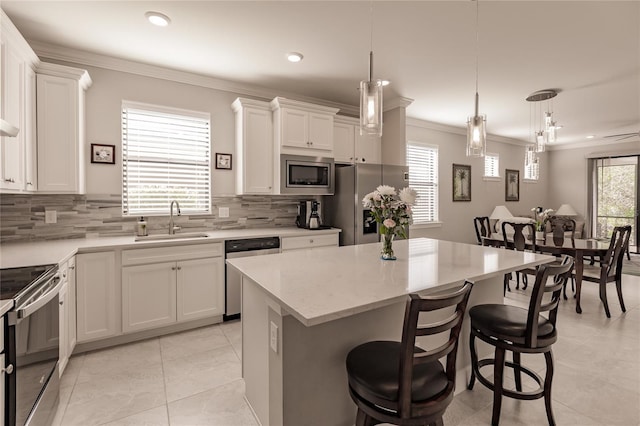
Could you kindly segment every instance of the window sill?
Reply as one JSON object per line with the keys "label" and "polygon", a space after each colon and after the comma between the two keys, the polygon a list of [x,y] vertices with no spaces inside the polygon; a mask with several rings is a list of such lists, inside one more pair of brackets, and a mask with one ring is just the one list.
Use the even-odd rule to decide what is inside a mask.
{"label": "window sill", "polygon": [[442,227],[443,222],[437,221],[433,222],[423,223],[410,225],[410,230],[413,229],[423,229],[434,228],[438,228]]}
{"label": "window sill", "polygon": [[525,183],[535,184],[539,182],[539,180],[535,179],[522,179],[522,182]]}
{"label": "window sill", "polygon": [[483,180],[486,181],[495,181],[497,182],[502,180],[501,177],[497,176],[498,177],[492,176],[483,176]]}

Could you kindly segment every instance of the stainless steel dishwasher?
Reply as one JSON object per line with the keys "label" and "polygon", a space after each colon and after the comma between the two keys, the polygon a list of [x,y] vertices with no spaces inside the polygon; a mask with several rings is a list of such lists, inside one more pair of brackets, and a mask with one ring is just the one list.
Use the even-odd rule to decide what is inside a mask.
{"label": "stainless steel dishwasher", "polygon": [[[263,237],[261,238],[256,238],[232,240],[225,241],[225,259],[231,259],[243,257],[280,253],[280,241],[279,237]],[[227,266],[225,268],[225,314],[223,318],[225,321],[240,318],[241,308],[241,275],[234,269]]]}

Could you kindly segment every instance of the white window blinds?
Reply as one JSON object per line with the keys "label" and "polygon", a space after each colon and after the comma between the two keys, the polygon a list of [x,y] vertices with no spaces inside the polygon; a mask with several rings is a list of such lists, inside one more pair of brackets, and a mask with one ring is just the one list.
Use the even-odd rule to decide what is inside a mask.
{"label": "white window blinds", "polygon": [[492,153],[486,153],[484,159],[485,166],[484,175],[486,177],[499,177],[499,155]]}
{"label": "white window blinds", "polygon": [[434,222],[438,220],[438,147],[413,142],[409,142],[407,146],[407,164],[409,167],[409,186],[418,192],[418,197],[416,203],[412,209],[413,213],[413,220],[414,224]]}
{"label": "white window blinds", "polygon": [[531,180],[538,180],[539,178],[539,161],[537,158],[535,162],[527,163],[527,161],[525,161],[524,172],[524,179]]}
{"label": "white window blinds", "polygon": [[180,203],[181,211],[188,214],[210,213],[210,114],[123,101],[122,110],[123,197],[123,215],[143,215],[168,214],[170,202],[175,199]]}

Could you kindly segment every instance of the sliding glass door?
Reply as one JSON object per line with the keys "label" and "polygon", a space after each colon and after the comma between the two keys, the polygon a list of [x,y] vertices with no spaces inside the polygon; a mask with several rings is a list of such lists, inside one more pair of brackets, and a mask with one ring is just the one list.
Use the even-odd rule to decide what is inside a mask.
{"label": "sliding glass door", "polygon": [[630,242],[630,252],[638,253],[639,227],[639,218],[638,213],[640,209],[638,191],[640,184],[640,176],[638,172],[640,156],[625,156],[623,157],[594,159],[594,190],[592,220],[594,237],[600,239],[609,238],[614,227],[619,226],[632,225],[632,231]]}

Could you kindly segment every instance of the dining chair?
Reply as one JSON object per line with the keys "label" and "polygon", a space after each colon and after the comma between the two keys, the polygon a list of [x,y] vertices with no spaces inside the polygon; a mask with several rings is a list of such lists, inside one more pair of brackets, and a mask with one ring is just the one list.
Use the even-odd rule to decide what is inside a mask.
{"label": "dining chair", "polygon": [[[470,340],[471,363],[472,369],[468,389],[472,391],[476,379],[493,392],[492,425],[499,425],[502,396],[523,400],[530,400],[544,398],[547,420],[550,425],[555,425],[552,409],[551,391],[554,369],[552,346],[557,340],[557,313],[562,289],[571,273],[574,261],[572,257],[564,255],[561,264],[557,265],[544,264],[538,267],[528,308],[499,304],[483,304],[472,307],[469,311],[471,325]],[[546,367],[544,380],[534,370],[522,365],[521,353],[530,354],[544,354]],[[479,360],[476,350],[476,337],[495,348],[494,357]],[[504,367],[513,368],[515,389],[505,389],[504,382]],[[523,390],[522,381],[522,373],[534,380],[539,388],[534,390]],[[481,371],[482,367],[493,365],[493,381],[489,380]],[[512,352],[512,362],[506,360],[506,351]]]}
{"label": "dining chair", "polygon": [[474,217],[474,226],[478,245],[483,245],[482,237],[490,237],[492,233],[491,230],[489,217],[485,216],[479,217]]}
{"label": "dining chair", "polygon": [[[442,425],[444,412],[453,399],[455,386],[457,345],[467,303],[473,284],[466,281],[463,286],[446,294],[427,296],[410,295],[406,305],[401,341],[374,341],[361,344],[349,352],[346,361],[349,392],[357,407],[356,426],[366,426],[382,423],[389,423],[397,425]],[[445,344],[438,343],[427,351],[416,344],[416,336],[434,336],[443,335]],[[417,322],[422,312],[432,312],[440,318],[427,324]],[[444,364],[439,361],[446,358]]]}
{"label": "dining chair", "polygon": [[631,226],[623,226],[621,227],[615,227],[612,233],[609,247],[606,253],[594,266],[588,265],[584,265],[582,281],[586,281],[595,282],[599,284],[599,295],[604,307],[606,316],[611,317],[607,299],[606,284],[610,282],[615,282],[618,297],[621,307],[622,312],[626,312],[622,291],[622,272],[623,260],[626,248],[628,246],[631,232]]}
{"label": "dining chair", "polygon": [[547,229],[546,223],[549,223],[553,238],[554,245],[558,246],[562,246],[566,237],[569,237],[575,246],[575,239],[576,223],[574,219],[563,217],[553,216],[546,220],[543,230],[544,230],[544,237],[546,241]]}
{"label": "dining chair", "polygon": [[[507,221],[503,222],[501,227],[503,238],[505,248],[520,251],[528,250],[534,252],[536,251],[535,246],[535,226],[531,223],[518,223]],[[516,289],[519,289],[519,274],[523,273],[523,290],[526,290],[528,282],[527,275],[536,275],[536,268],[525,268],[516,272],[517,276]],[[527,238],[531,239],[530,240],[531,249],[527,249]],[[508,228],[512,228],[512,232],[509,232]],[[525,235],[525,230],[527,230],[527,235]],[[512,234],[512,237],[507,236]]]}

